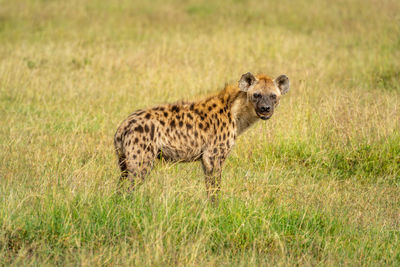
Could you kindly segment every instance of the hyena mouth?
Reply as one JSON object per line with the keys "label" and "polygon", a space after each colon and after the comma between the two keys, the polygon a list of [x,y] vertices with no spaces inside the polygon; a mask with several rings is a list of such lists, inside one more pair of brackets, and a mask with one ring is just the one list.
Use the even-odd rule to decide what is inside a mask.
{"label": "hyena mouth", "polygon": [[261,119],[263,120],[267,120],[271,118],[272,114],[271,115],[267,114],[263,114],[258,112],[256,112],[257,116]]}

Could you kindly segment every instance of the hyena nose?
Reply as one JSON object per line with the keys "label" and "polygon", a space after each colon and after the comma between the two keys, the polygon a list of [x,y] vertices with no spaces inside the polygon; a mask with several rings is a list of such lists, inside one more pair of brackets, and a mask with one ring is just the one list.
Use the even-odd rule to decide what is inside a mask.
{"label": "hyena nose", "polygon": [[261,112],[270,112],[271,108],[271,106],[263,106],[260,108]]}

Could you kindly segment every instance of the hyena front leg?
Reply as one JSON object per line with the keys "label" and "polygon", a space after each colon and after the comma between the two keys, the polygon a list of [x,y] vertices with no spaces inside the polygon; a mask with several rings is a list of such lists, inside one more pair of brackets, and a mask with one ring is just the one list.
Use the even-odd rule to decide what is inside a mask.
{"label": "hyena front leg", "polygon": [[225,159],[225,155],[219,154],[217,149],[213,149],[212,151],[207,151],[203,154],[202,159],[202,163],[203,169],[205,176],[205,183],[208,197],[213,203],[217,202],[218,195],[221,188],[221,180],[222,166]]}

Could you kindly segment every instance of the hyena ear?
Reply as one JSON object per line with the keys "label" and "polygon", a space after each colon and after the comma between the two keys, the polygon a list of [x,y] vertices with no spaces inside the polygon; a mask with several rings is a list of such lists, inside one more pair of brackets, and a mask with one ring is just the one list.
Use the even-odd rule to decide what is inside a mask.
{"label": "hyena ear", "polygon": [[242,75],[241,78],[238,83],[239,89],[244,92],[247,92],[250,87],[255,84],[256,80],[256,79],[252,73],[248,72],[248,73]]}
{"label": "hyena ear", "polygon": [[289,90],[289,78],[285,75],[279,75],[274,81],[275,85],[277,86],[280,91],[282,95],[287,93]]}

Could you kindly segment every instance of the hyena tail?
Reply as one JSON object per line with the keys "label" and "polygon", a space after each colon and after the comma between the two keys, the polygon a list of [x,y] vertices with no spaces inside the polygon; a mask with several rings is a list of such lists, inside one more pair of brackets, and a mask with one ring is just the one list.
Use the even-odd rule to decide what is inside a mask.
{"label": "hyena tail", "polygon": [[117,157],[118,161],[118,164],[121,171],[121,175],[120,180],[122,180],[127,177],[127,170],[126,157],[124,151],[123,153],[122,144],[122,138],[116,134],[114,138],[114,144]]}
{"label": "hyena tail", "polygon": [[127,171],[126,158],[124,154],[118,154],[118,162],[121,172],[121,178],[127,176]]}

